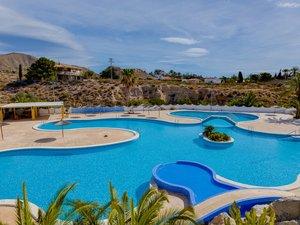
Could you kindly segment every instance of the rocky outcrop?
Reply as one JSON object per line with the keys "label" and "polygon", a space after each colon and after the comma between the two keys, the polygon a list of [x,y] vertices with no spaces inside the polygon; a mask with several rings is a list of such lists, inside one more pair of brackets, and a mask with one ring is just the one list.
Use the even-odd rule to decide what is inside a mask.
{"label": "rocky outcrop", "polygon": [[256,205],[252,207],[252,208],[256,210],[256,214],[259,216],[262,214],[264,209],[268,209],[270,206],[267,204],[263,204],[265,205]]}
{"label": "rocky outcrop", "polygon": [[225,225],[225,220],[228,220],[229,218],[230,224],[231,225],[236,225],[236,224],[233,218],[232,218],[226,213],[222,213],[220,214],[213,219],[209,224],[210,225]]}
{"label": "rocky outcrop", "polygon": [[296,220],[300,220],[300,197],[286,197],[288,198],[283,198],[273,202],[269,205],[274,209],[275,212],[277,221],[285,221]]}
{"label": "rocky outcrop", "polygon": [[289,221],[285,221],[276,223],[276,225],[300,225],[300,220],[296,221],[297,220],[293,220]]}

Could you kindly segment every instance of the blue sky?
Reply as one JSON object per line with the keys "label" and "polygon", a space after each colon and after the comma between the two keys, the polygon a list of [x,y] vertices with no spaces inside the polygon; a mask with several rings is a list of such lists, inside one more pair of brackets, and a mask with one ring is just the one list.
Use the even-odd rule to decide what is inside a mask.
{"label": "blue sky", "polygon": [[0,53],[15,52],[22,52],[38,56],[46,56],[58,61],[89,67],[97,72],[108,66],[108,58],[112,57],[117,65],[123,67],[137,67],[149,71],[159,68],[167,71],[171,69],[182,72],[197,73],[207,75],[231,75],[240,70],[247,74],[253,72],[267,71],[274,72],[286,67],[300,66],[300,0],[172,0],[41,0],[0,0]]}

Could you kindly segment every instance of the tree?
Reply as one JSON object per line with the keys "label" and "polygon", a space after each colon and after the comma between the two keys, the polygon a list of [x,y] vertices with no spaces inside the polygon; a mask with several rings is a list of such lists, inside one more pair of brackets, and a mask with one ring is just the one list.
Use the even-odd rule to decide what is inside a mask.
{"label": "tree", "polygon": [[[38,217],[37,222],[33,220],[31,211],[29,205],[29,201],[27,196],[27,192],[25,183],[23,183],[22,188],[23,196],[23,200],[21,201],[18,197],[17,201],[16,210],[16,220],[18,225],[36,225],[34,224],[43,225],[55,225],[60,221],[59,218],[62,214],[62,207],[65,201],[67,195],[70,191],[74,189],[75,185],[76,184],[73,184],[66,186],[59,190],[45,212],[42,212],[40,209],[38,213]],[[67,221],[63,224],[67,224]]]}
{"label": "tree", "polygon": [[31,65],[26,75],[26,79],[33,82],[37,81],[46,80],[52,81],[56,80],[57,76],[57,73],[55,67],[55,62],[51,60],[44,57],[41,57],[35,62]]}
{"label": "tree", "polygon": [[250,74],[250,76],[249,77],[251,82],[258,82],[259,78],[259,75],[257,74]]}
{"label": "tree", "polygon": [[22,81],[23,76],[22,65],[23,64],[19,64],[19,69],[18,73],[19,77],[19,81]]}
{"label": "tree", "polygon": [[269,73],[267,72],[263,72],[259,74],[259,81],[263,82],[270,81],[272,79],[272,75]]}
{"label": "tree", "polygon": [[239,70],[238,75],[237,83],[243,83],[243,79],[244,81],[243,76],[241,70],[240,72]]}
{"label": "tree", "polygon": [[299,67],[293,67],[291,70],[291,75],[294,76],[295,76],[298,71],[299,71]]}
{"label": "tree", "polygon": [[225,76],[223,76],[219,79],[221,79],[221,83],[226,83],[228,78]]}
{"label": "tree", "polygon": [[300,73],[296,73],[296,74],[290,82],[290,90],[291,90],[296,94],[296,98],[294,102],[294,104],[296,108],[296,114],[295,118],[299,119],[300,117]]}
{"label": "tree", "polygon": [[96,75],[96,73],[90,70],[86,70],[88,71],[84,71],[82,75],[84,77],[82,78],[89,79],[94,78]]}
{"label": "tree", "polygon": [[127,101],[129,100],[130,90],[136,83],[137,82],[137,78],[134,73],[134,70],[132,69],[123,69],[121,83],[125,86],[126,90],[126,95]]}
{"label": "tree", "polygon": [[277,76],[277,79],[283,79],[282,73],[281,70],[280,70]]}
{"label": "tree", "polygon": [[282,70],[284,79],[287,79],[289,75],[290,70],[288,69],[284,69]]}

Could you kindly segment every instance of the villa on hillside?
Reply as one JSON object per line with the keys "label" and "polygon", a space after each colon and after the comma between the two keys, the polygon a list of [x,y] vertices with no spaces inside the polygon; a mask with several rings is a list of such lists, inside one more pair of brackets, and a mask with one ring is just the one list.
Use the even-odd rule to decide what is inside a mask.
{"label": "villa on hillside", "polygon": [[223,81],[219,78],[217,77],[211,77],[207,78],[204,78],[204,82],[208,84],[219,84]]}
{"label": "villa on hillside", "polygon": [[67,81],[76,80],[82,80],[83,78],[83,74],[86,70],[86,69],[81,67],[69,65],[62,64],[58,64],[55,66],[57,70],[57,76],[58,80],[63,80]]}

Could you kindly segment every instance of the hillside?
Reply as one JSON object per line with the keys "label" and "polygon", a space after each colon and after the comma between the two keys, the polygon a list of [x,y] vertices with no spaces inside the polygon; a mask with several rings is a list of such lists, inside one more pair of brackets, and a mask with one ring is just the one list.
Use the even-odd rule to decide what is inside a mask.
{"label": "hillside", "polygon": [[18,70],[20,63],[25,71],[31,64],[37,60],[34,56],[29,55],[21,53],[8,53],[10,54],[6,54],[0,55],[0,71],[3,72],[14,72],[18,71]]}
{"label": "hillside", "polygon": [[[193,79],[171,78],[163,80],[158,80],[144,71],[139,69],[134,69],[135,75],[139,78],[137,84],[131,88],[129,95],[129,103],[134,104],[140,104],[149,102],[157,102],[169,104],[216,104],[220,105],[229,104],[236,100],[244,98],[250,92],[254,93],[257,103],[266,107],[275,105],[287,107],[291,105],[291,100],[292,94],[288,91],[286,80],[274,80],[267,82],[261,82],[255,83],[251,82],[239,83],[206,84],[200,79]],[[97,75],[93,78],[75,81],[59,81],[54,84],[42,83],[27,84],[26,82],[19,83],[17,72],[19,64],[22,64],[24,69],[36,60],[36,58],[28,55],[17,53],[10,53],[12,54],[0,55],[0,104],[11,102],[14,96],[18,93],[23,92],[28,93],[36,97],[42,101],[55,101],[60,100],[65,102],[67,106],[84,106],[107,105],[121,105],[128,104],[126,96],[128,92],[121,83],[121,79],[106,79],[111,77],[110,67],[103,71],[101,77]],[[122,74],[122,68],[113,67],[113,78],[121,78]]]}
{"label": "hillside", "polygon": [[[186,103],[203,104],[217,104],[222,105],[230,103],[231,100],[241,98],[250,92],[254,93],[258,102],[262,105],[267,106],[272,106],[276,105],[283,106],[289,106],[291,103],[291,93],[287,91],[287,81],[274,81],[262,83],[232,84],[223,84],[215,85],[200,83],[194,84],[177,81],[165,81],[144,79],[140,79],[137,85],[131,89],[129,98],[131,103],[139,104],[149,100],[162,100],[167,104],[182,104]],[[41,100],[50,101],[55,101],[60,100],[65,102],[67,106],[84,106],[107,105],[122,105],[126,104],[126,90],[119,80],[101,79],[85,79],[81,81],[63,82],[56,82],[53,86],[46,83],[25,84],[19,85],[5,83],[1,78],[0,87],[0,95],[1,103],[5,103],[10,102],[17,92],[24,92],[29,93],[37,97]],[[6,75],[4,76],[14,77],[17,79],[17,75]]]}

